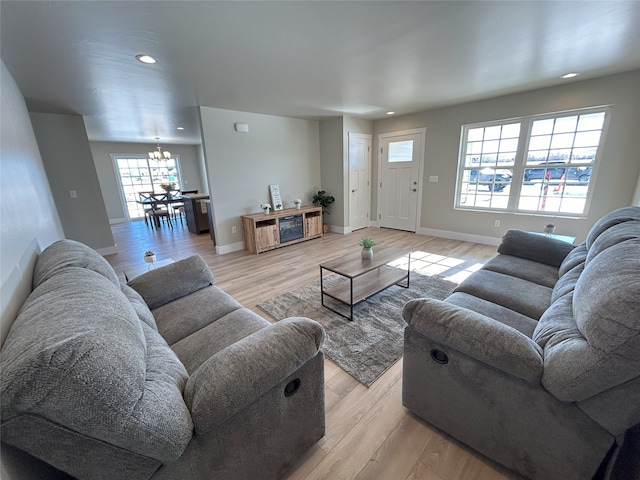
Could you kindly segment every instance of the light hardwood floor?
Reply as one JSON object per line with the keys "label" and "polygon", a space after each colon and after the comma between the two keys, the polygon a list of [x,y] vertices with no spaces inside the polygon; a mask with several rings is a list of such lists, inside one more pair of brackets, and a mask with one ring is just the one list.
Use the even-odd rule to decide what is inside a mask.
{"label": "light hardwood floor", "polygon": [[[327,359],[325,369],[326,435],[298,463],[285,478],[289,480],[370,480],[500,480],[521,478],[457,442],[407,411],[401,402],[402,364],[401,359],[368,389]],[[412,250],[412,268],[430,274],[437,274],[458,282],[495,254],[495,247],[386,229],[369,228],[346,235],[330,233],[321,238],[256,255],[243,251],[218,256],[208,234],[194,235],[179,223],[173,228],[150,229],[141,222],[131,222],[112,226],[119,253],[106,257],[122,279],[126,268],[142,264],[145,250],[153,249],[159,260],[168,258],[181,259],[195,253],[201,254],[212,270],[218,286],[236,298],[240,303],[264,317],[264,313],[255,305],[273,296],[318,279],[320,262],[361,249],[357,241],[364,236],[371,236],[380,244],[388,244]]]}

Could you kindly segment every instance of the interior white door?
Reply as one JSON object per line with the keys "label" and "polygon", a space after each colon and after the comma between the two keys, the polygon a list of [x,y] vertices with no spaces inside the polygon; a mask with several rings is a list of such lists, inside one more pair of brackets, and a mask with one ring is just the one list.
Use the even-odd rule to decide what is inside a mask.
{"label": "interior white door", "polygon": [[349,132],[349,209],[350,213],[349,226],[352,231],[369,226],[370,192],[370,179],[371,135],[355,133]]}
{"label": "interior white door", "polygon": [[414,131],[410,132],[399,132],[395,134],[382,134],[379,138],[380,151],[379,170],[379,200],[378,204],[380,226],[415,232],[417,223],[418,203],[420,196],[420,175],[423,156],[423,148],[422,144],[424,135],[423,131]]}

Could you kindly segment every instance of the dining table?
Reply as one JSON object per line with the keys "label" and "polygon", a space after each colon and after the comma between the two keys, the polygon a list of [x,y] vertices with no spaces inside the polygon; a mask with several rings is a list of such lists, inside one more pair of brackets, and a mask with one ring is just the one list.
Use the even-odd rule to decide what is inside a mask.
{"label": "dining table", "polygon": [[[169,208],[171,204],[184,202],[184,196],[177,193],[160,193],[138,192],[139,197],[136,202],[144,207],[151,207],[154,211],[163,205],[166,207],[168,212],[170,212]],[[157,228],[160,224],[159,219],[154,216],[153,220]]]}

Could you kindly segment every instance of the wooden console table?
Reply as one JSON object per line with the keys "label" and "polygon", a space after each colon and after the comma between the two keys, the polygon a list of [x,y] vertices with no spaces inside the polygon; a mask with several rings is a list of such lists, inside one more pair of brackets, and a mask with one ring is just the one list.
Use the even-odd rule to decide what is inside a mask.
{"label": "wooden console table", "polygon": [[[242,224],[245,247],[248,251],[258,254],[262,252],[297,243],[322,236],[323,232],[322,211],[322,207],[307,206],[299,209],[295,208],[273,211],[268,214],[261,213],[242,216]],[[301,215],[303,230],[301,237],[290,241],[281,241],[280,232],[280,221],[285,218],[293,215]]]}

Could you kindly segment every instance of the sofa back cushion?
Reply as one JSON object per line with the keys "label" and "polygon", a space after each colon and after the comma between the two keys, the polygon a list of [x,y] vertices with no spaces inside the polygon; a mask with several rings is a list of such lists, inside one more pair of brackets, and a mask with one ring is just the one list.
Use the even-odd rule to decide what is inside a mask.
{"label": "sofa back cushion", "polygon": [[115,285],[119,286],[119,280],[117,275],[105,258],[86,245],[76,241],[65,239],[56,242],[45,248],[38,258],[34,269],[33,280],[33,287],[34,289],[50,278],[68,267],[78,267],[94,271],[110,281]]}
{"label": "sofa back cushion", "polygon": [[585,241],[587,248],[591,248],[591,246],[599,235],[616,224],[632,221],[640,221],[640,207],[629,206],[615,210],[601,217],[591,228],[587,236]]}
{"label": "sofa back cushion", "polygon": [[[534,333],[534,339],[544,348],[545,364],[543,383],[556,397],[566,401],[581,401],[629,381],[640,376],[640,220],[640,208],[624,209],[624,215],[610,215],[608,221],[598,221],[585,244],[584,261],[573,266],[557,283],[567,280],[557,289],[554,303],[544,315]],[[568,323],[552,318],[553,312],[558,312],[562,303]],[[567,259],[568,265],[575,263],[572,259]]]}
{"label": "sofa back cushion", "polygon": [[121,288],[122,292],[131,304],[140,320],[154,330],[158,331],[157,323],[154,316],[148,307],[141,295],[128,285],[122,283]]}
{"label": "sofa back cushion", "polygon": [[86,436],[164,462],[171,462],[180,456],[192,437],[192,420],[181,395],[188,375],[179,360],[156,331],[140,321],[133,307],[117,285],[101,274],[84,268],[66,266],[38,286],[27,299],[12,327],[0,354],[2,363],[1,412],[3,429],[25,417],[40,417],[77,433],[78,443]]}
{"label": "sofa back cushion", "polygon": [[194,255],[157,269],[153,269],[127,283],[142,296],[148,307],[152,310],[214,284],[213,275],[207,264],[200,255]]}
{"label": "sofa back cushion", "polygon": [[563,260],[559,268],[558,274],[560,278],[578,265],[583,264],[586,260],[587,255],[588,251],[586,246],[587,245],[583,243],[572,250]]}

